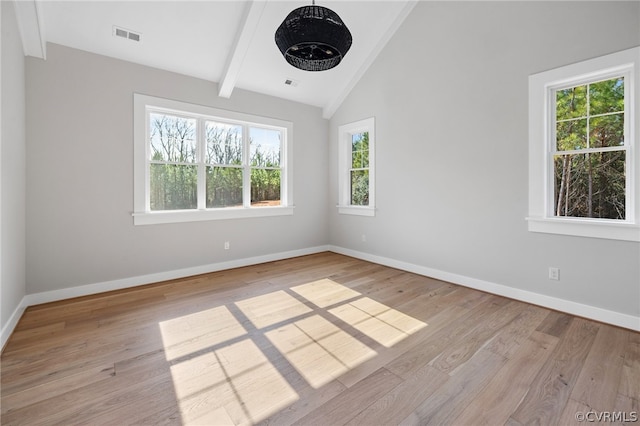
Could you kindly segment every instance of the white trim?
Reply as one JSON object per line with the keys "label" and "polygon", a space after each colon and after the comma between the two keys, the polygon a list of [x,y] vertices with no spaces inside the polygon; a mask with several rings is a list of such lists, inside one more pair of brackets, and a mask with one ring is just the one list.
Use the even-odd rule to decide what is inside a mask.
{"label": "white trim", "polygon": [[[238,219],[290,215],[294,214],[293,193],[293,167],[291,163],[293,156],[293,123],[284,120],[219,109],[211,107],[134,93],[133,100],[134,136],[134,210],[132,214],[135,225],[142,225],[217,220]],[[250,207],[250,184],[249,165],[245,163],[244,208],[223,208],[188,210],[158,211],[150,211],[148,197],[149,191],[147,130],[149,126],[148,119],[148,111],[165,111],[175,114],[183,114],[188,117],[213,119],[228,123],[240,124],[245,127],[249,126],[277,129],[283,133],[281,167],[281,205],[276,207]],[[199,204],[205,191],[202,186],[204,180],[203,173],[199,172],[198,184]],[[244,158],[248,158],[248,143],[242,144],[246,152]]]}
{"label": "white trim", "polygon": [[157,211],[142,213],[133,213],[134,221],[135,225],[145,225],[188,222],[249,218],[278,216],[293,215],[294,207],[280,206],[272,206],[270,207],[255,207],[251,208],[237,207],[216,209],[194,210],[189,210]]}
{"label": "white trim", "polygon": [[364,216],[375,216],[376,207],[363,206],[341,205],[337,205],[339,215],[340,214],[346,214]]}
{"label": "white trim", "polygon": [[233,260],[186,268],[109,281],[28,295],[26,297],[28,306],[83,296],[155,283],[181,278],[253,265],[323,252],[328,250],[328,246],[319,246],[309,248]]}
{"label": "white trim", "polygon": [[[375,148],[376,144],[375,123],[375,116],[357,121],[345,124],[338,127],[338,203],[338,213],[365,216],[375,216],[376,207],[375,200]],[[367,132],[369,135],[369,155],[368,162],[369,184],[369,202],[368,206],[351,205],[351,192],[350,173],[352,157],[352,135]]]}
{"label": "white trim", "polygon": [[2,329],[0,336],[0,352],[3,350],[6,344],[22,316],[27,307],[29,306],[27,302],[27,296],[24,296],[21,301],[15,309],[11,316],[7,322]]}
{"label": "white trim", "polygon": [[23,298],[2,330],[0,337],[0,349],[4,347],[27,307],[35,305],[133,287],[224,270],[329,251],[449,282],[455,284],[533,304],[625,328],[640,331],[640,318],[634,316],[527,291],[440,270],[380,256],[331,245],[320,246],[234,260],[187,268],[127,278],[27,295]]}
{"label": "white trim", "polygon": [[527,217],[529,231],[534,232],[560,234],[596,238],[640,242],[640,226],[624,222],[618,223],[611,221],[583,218],[583,219],[555,217],[557,218]]}
{"label": "white trim", "polygon": [[46,45],[43,16],[40,6],[40,1],[32,0],[14,0],[15,9],[15,13],[17,20],[18,28],[22,43],[24,55],[35,57],[41,59],[46,59]]}
{"label": "white trim", "polygon": [[[529,198],[528,231],[598,238],[632,241],[640,241],[640,189],[637,182],[640,171],[640,143],[638,135],[640,128],[640,119],[637,115],[638,107],[640,103],[640,46],[622,51],[543,72],[529,76]],[[608,78],[617,75],[625,75],[625,101],[629,107],[624,109],[628,132],[624,149],[627,154],[628,167],[626,181],[628,203],[625,220],[603,220],[565,217],[555,217],[552,206],[553,180],[549,157],[553,150],[554,129],[549,125],[555,105],[549,94],[555,89],[570,85],[585,83],[595,80]]]}
{"label": "white trim", "polygon": [[532,304],[613,325],[633,330],[640,331],[640,317],[621,313],[554,297],[515,288],[470,277],[410,263],[376,255],[361,252],[336,246],[330,245],[329,250],[341,254],[391,267],[478,290]]}
{"label": "white trim", "polygon": [[52,302],[111,291],[129,288],[181,278],[219,271],[248,266],[328,251],[330,246],[318,246],[308,248],[221,262],[181,269],[161,272],[109,281],[26,295],[15,310],[7,324],[3,327],[0,338],[0,347],[3,348],[11,335],[27,307]]}

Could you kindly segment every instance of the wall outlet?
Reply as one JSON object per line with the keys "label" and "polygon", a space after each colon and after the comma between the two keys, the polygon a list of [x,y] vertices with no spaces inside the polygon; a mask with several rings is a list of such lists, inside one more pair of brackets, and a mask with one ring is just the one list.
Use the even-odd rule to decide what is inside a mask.
{"label": "wall outlet", "polygon": [[230,248],[230,243],[229,241],[225,241],[224,244],[224,248],[225,250],[229,250]]}
{"label": "wall outlet", "polygon": [[556,267],[549,267],[548,274],[549,279],[552,280],[559,281],[560,279],[560,269]]}
{"label": "wall outlet", "polygon": [[362,242],[366,242],[367,241],[366,234],[362,234],[361,238]]}

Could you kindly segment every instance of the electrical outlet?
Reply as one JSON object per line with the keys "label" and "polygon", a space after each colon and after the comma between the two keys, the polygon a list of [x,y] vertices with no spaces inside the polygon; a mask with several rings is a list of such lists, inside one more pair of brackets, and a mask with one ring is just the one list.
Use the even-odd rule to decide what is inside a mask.
{"label": "electrical outlet", "polygon": [[559,281],[560,279],[560,269],[556,267],[549,267],[549,271],[548,272],[550,281],[551,280]]}
{"label": "electrical outlet", "polygon": [[230,245],[229,241],[225,241],[224,244],[224,248],[225,250],[229,250],[230,249]]}
{"label": "electrical outlet", "polygon": [[362,242],[366,242],[367,240],[366,235],[364,234],[362,234],[361,238]]}

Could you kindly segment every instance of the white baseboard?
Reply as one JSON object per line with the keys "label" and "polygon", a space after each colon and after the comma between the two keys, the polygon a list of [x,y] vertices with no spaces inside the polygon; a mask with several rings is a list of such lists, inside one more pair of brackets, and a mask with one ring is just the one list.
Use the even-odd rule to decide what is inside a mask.
{"label": "white baseboard", "polygon": [[638,317],[519,289],[427,267],[331,245],[327,245],[217,263],[133,277],[63,289],[26,295],[15,310],[7,323],[2,329],[0,336],[0,349],[4,347],[26,308],[34,305],[94,294],[196,275],[257,264],[327,251],[333,252],[426,276],[494,294],[564,312],[640,332],[640,317]]}
{"label": "white baseboard", "polygon": [[246,266],[311,254],[329,250],[328,245],[277,253],[210,264],[168,271],[133,277],[51,291],[32,294],[26,296],[28,306],[105,292],[175,279]]}
{"label": "white baseboard", "polygon": [[341,254],[395,268],[478,290],[559,311],[640,332],[640,317],[625,314],[575,302],[528,291],[490,282],[397,260],[344,248],[336,246],[329,246],[329,250]]}
{"label": "white baseboard", "polygon": [[26,295],[15,310],[7,324],[3,327],[0,337],[0,349],[4,347],[22,315],[27,307],[40,304],[116,290],[191,276],[279,260],[317,253],[329,250],[329,246],[318,246],[309,248],[289,251],[216,263],[138,276],[115,280]]}
{"label": "white baseboard", "polygon": [[17,325],[24,312],[28,305],[27,304],[26,296],[22,298],[22,299],[16,308],[7,322],[2,328],[0,335],[0,353],[2,349],[3,349],[11,334]]}

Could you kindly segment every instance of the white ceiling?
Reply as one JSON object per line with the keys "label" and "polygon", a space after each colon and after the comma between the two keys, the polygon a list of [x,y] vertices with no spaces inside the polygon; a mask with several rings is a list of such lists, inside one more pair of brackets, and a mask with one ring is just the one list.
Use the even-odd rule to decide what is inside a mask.
{"label": "white ceiling", "polygon": [[[325,118],[329,118],[417,2],[408,0],[374,1],[318,0],[316,4],[333,9],[343,20],[353,35],[353,46],[337,68],[320,72],[307,72],[299,70],[286,63],[274,42],[275,30],[291,10],[312,3],[305,0],[276,0],[154,1],[95,1],[18,0],[16,9],[26,55],[46,57],[46,41],[87,51],[200,78],[219,83],[219,95],[228,98],[236,87],[321,107]],[[139,43],[112,35],[114,25],[143,35]],[[290,86],[283,83],[289,78],[298,83]]]}

